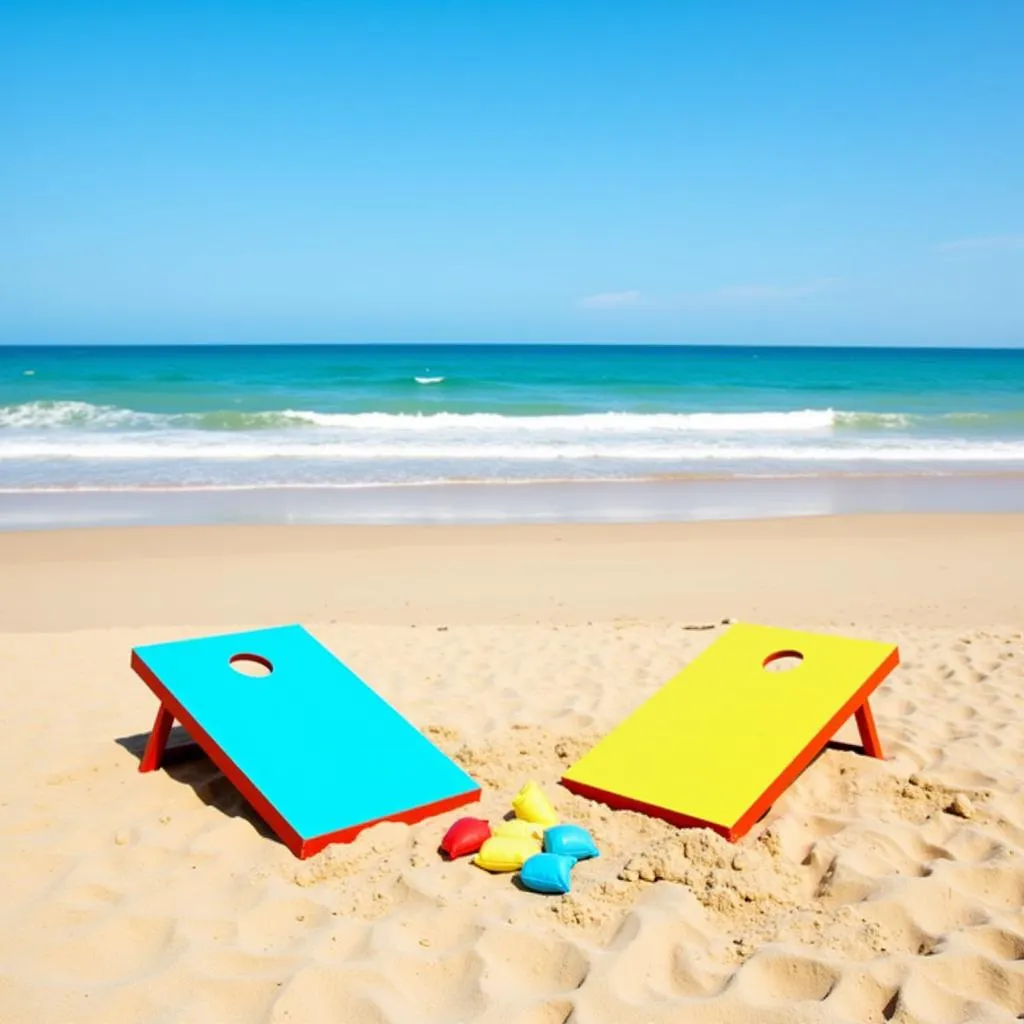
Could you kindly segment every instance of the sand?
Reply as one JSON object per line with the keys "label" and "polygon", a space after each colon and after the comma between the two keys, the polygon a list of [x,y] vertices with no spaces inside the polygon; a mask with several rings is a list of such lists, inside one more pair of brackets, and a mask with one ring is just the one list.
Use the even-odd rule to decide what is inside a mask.
{"label": "sand", "polygon": [[[0,534],[0,659],[5,713],[0,762],[0,1020],[5,1024],[165,1022],[482,1022],[618,1024],[637,1022],[1000,1022],[1024,1020],[1024,516],[876,517],[619,527],[188,528]],[[435,845],[458,811],[410,827],[386,823],[302,863],[275,841],[209,760],[187,756],[148,776],[135,770],[156,703],[127,665],[134,644],[299,620],[473,773],[484,786],[482,812],[498,818],[526,778],[541,782],[563,816],[591,828],[603,855],[576,868],[569,897],[539,897],[462,862],[442,863]],[[904,660],[873,701],[886,761],[830,748],[808,769],[746,838],[734,846],[703,830],[682,830],[575,798],[555,784],[563,767],[718,635],[729,617],[898,642]]]}

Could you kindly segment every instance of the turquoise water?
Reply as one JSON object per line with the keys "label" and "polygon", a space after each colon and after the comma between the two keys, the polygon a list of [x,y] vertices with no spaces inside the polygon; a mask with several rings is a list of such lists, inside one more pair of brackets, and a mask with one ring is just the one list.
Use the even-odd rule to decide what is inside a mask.
{"label": "turquoise water", "polygon": [[860,473],[951,473],[1024,470],[1024,350],[889,350],[602,346],[353,346],[0,348],[0,490],[301,487],[478,480],[495,481]]}

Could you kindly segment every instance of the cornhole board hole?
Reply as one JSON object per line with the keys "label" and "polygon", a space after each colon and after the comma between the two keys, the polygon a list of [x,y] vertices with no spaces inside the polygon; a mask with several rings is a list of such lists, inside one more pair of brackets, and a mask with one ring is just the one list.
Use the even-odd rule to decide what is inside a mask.
{"label": "cornhole board hole", "polygon": [[568,790],[616,808],[640,811],[683,827],[709,827],[732,842],[742,837],[818,754],[850,716],[855,716],[865,754],[879,758],[883,756],[867,699],[900,661],[895,645],[738,623],[727,631],[565,772],[561,782]]}
{"label": "cornhole board hole", "polygon": [[294,854],[305,859],[333,842],[349,842],[365,827],[387,820],[411,823],[479,799],[480,786],[298,624],[267,629],[144,646],[132,650],[131,665],[161,702],[139,770],[157,770],[173,722],[177,720]]}

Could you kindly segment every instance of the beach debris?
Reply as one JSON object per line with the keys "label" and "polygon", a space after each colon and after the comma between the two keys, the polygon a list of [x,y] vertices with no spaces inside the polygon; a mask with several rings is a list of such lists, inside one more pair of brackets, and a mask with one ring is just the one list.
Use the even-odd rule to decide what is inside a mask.
{"label": "beach debris", "polygon": [[652,883],[664,875],[656,873],[654,867],[648,859],[640,854],[629,860],[619,874],[620,879],[629,882],[642,881]]}
{"label": "beach debris", "polygon": [[969,798],[962,794],[957,794],[945,809],[946,813],[967,820],[972,819],[975,815],[975,809],[973,804]]}

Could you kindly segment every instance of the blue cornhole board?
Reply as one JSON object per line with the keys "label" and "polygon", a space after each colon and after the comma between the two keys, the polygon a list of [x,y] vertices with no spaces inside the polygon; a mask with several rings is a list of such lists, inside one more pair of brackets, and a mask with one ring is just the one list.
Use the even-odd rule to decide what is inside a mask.
{"label": "blue cornhole board", "polygon": [[[349,842],[365,827],[388,819],[411,823],[479,799],[480,786],[301,626],[293,625],[137,647],[132,652],[132,666],[162,702],[139,770],[158,769],[173,721],[178,720],[296,856],[306,858],[332,842]],[[244,674],[235,667],[248,660],[271,670],[263,678]]]}

